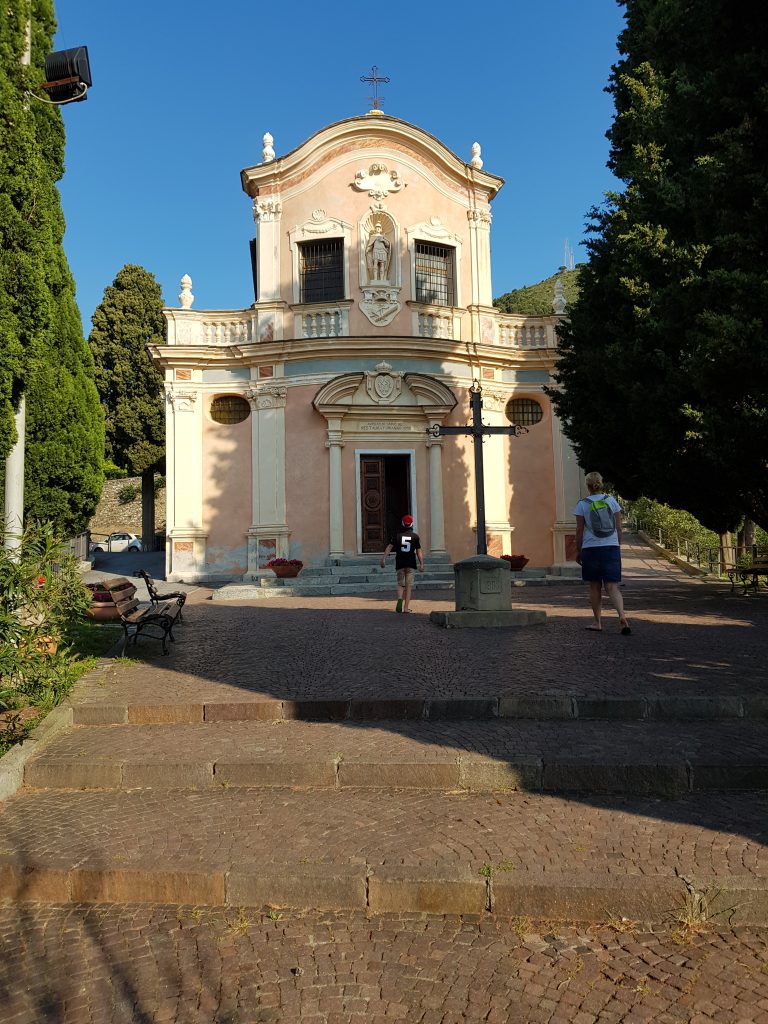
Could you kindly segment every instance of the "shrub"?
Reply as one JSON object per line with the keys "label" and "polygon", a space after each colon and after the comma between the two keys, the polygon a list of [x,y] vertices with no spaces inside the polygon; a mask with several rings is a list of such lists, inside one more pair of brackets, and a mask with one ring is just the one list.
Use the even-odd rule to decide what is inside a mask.
{"label": "shrub", "polygon": [[140,488],[135,484],[125,484],[118,492],[118,501],[122,504],[128,504],[135,500],[140,493]]}

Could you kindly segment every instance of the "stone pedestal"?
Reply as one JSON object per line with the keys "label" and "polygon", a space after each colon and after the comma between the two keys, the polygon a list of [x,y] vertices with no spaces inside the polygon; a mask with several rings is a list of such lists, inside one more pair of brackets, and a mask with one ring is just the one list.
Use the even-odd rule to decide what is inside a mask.
{"label": "stone pedestal", "polygon": [[462,560],[454,565],[456,610],[452,612],[432,611],[429,620],[440,626],[447,628],[513,626],[527,626],[546,622],[546,612],[539,610],[511,608],[512,576],[506,561],[485,555],[478,555]]}

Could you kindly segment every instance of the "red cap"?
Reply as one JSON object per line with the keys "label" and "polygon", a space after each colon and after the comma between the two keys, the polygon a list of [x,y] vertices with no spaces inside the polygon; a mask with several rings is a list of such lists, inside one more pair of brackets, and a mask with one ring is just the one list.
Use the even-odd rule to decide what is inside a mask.
{"label": "red cap", "polygon": [[406,514],[402,519],[402,524],[405,526],[412,526],[414,521],[412,515]]}

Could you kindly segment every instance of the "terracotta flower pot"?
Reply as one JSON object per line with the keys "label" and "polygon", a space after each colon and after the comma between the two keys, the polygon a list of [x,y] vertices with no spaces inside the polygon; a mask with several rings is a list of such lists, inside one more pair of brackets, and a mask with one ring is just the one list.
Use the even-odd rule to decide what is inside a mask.
{"label": "terracotta flower pot", "polygon": [[279,578],[294,578],[298,576],[301,570],[301,567],[291,566],[274,566],[270,567],[275,575]]}
{"label": "terracotta flower pot", "polygon": [[515,556],[510,556],[503,559],[509,563],[510,571],[521,571],[529,561],[527,557],[520,555]]}

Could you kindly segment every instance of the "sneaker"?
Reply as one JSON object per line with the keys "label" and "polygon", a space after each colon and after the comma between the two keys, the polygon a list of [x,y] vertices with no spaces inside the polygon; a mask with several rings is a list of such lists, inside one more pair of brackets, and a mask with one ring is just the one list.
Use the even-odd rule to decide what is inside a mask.
{"label": "sneaker", "polygon": [[403,609],[403,599],[398,599],[396,603],[396,607],[395,610],[397,613],[401,613]]}

